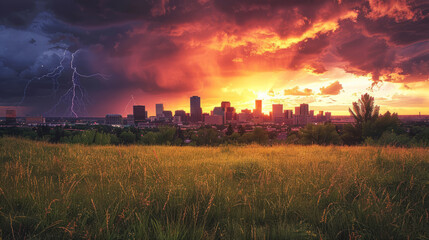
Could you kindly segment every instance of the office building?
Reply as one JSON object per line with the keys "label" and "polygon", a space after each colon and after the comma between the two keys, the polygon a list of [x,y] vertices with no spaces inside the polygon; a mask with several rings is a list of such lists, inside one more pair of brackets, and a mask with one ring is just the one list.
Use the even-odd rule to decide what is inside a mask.
{"label": "office building", "polygon": [[300,115],[305,115],[305,116],[309,115],[309,105],[307,104],[300,104]]}
{"label": "office building", "polygon": [[254,115],[257,115],[258,116],[262,114],[262,100],[255,100],[255,104]]}
{"label": "office building", "polygon": [[186,122],[188,121],[188,117],[185,111],[183,110],[176,110],[174,116],[180,117],[180,121],[182,122]]}
{"label": "office building", "polygon": [[295,116],[296,116],[300,115],[300,107],[295,107]]}
{"label": "office building", "polygon": [[107,114],[105,118],[105,124],[108,125],[122,125],[123,123],[122,116],[119,114]]}
{"label": "office building", "polygon": [[192,96],[190,99],[190,107],[191,121],[193,122],[197,122],[202,121],[202,110],[201,106],[200,97],[196,96]]}
{"label": "office building", "polygon": [[331,121],[331,112],[325,112],[325,121]]}
{"label": "office building", "polygon": [[15,124],[17,123],[16,118],[16,110],[11,109],[7,109],[6,112],[6,124]]}
{"label": "office building", "polygon": [[228,107],[226,108],[225,117],[226,121],[230,121],[235,120],[236,116],[235,118],[236,113],[235,112],[235,108],[233,107]]}
{"label": "office building", "polygon": [[139,122],[140,123],[141,123],[145,121],[147,117],[147,113],[144,105],[134,105],[133,107],[133,111],[134,121],[137,126]]}
{"label": "office building", "polygon": [[272,121],[275,122],[283,122],[284,118],[283,108],[283,104],[273,104],[272,107]]}
{"label": "office building", "polygon": [[162,103],[158,103],[160,104],[156,104],[156,116],[157,118],[161,118],[165,116],[163,116],[164,107]]}
{"label": "office building", "polygon": [[132,114],[128,114],[126,120],[126,125],[133,126],[135,125],[134,116]]}
{"label": "office building", "polygon": [[231,106],[230,102],[226,101],[222,101],[224,102],[221,102],[221,106],[224,110],[225,112],[229,106],[230,108]]}
{"label": "office building", "polygon": [[284,110],[284,115],[285,119],[289,119],[293,118],[293,110]]}
{"label": "office building", "polygon": [[173,111],[163,111],[162,114],[164,119],[167,120],[172,120],[173,117],[172,112]]}

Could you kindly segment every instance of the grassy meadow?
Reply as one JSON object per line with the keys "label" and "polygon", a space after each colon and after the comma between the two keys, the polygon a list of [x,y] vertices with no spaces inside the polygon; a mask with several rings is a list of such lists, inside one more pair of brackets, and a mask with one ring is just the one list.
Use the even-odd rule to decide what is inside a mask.
{"label": "grassy meadow", "polygon": [[429,239],[429,148],[415,148],[323,146],[261,146],[257,145],[212,147],[128,146],[88,146],[64,144],[51,144],[13,138],[0,138],[0,239],[83,239],[309,239]]}

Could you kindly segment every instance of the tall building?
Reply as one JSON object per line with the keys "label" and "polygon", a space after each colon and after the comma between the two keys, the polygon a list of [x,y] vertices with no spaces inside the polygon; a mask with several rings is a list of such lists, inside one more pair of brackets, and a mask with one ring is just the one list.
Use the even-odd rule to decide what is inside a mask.
{"label": "tall building", "polygon": [[160,104],[156,104],[156,117],[158,118],[162,118],[163,116],[164,107],[162,103],[158,103]]}
{"label": "tall building", "polygon": [[139,124],[137,123],[144,122],[146,120],[147,112],[146,114],[145,106],[143,105],[134,105],[133,108],[134,121],[137,126]]}
{"label": "tall building", "polygon": [[293,118],[293,110],[284,110],[284,115],[285,119],[289,119]]}
{"label": "tall building", "polygon": [[300,107],[295,107],[295,114],[296,116],[300,115]]}
{"label": "tall building", "polygon": [[309,115],[309,105],[307,104],[300,104],[300,115]]}
{"label": "tall building", "polygon": [[331,112],[325,112],[325,115],[326,121],[330,121],[331,119]]}
{"label": "tall building", "polygon": [[221,107],[226,111],[228,107],[232,107],[231,106],[230,102],[226,101],[222,101],[224,102],[221,102]]}
{"label": "tall building", "polygon": [[283,122],[284,118],[283,108],[283,104],[273,104],[272,107],[272,120],[275,122]]}
{"label": "tall building", "polygon": [[236,116],[235,108],[233,107],[228,107],[226,108],[225,117],[226,121],[236,120],[235,119],[235,114]]}
{"label": "tall building", "polygon": [[223,108],[221,107],[215,107],[213,110],[213,114],[211,115],[216,116],[221,116],[223,120],[222,121],[224,124],[225,122],[225,112]]}
{"label": "tall building", "polygon": [[255,105],[254,114],[257,115],[261,115],[262,113],[262,100],[255,100]]}
{"label": "tall building", "polygon": [[7,109],[6,112],[6,124],[16,124],[17,120],[16,122],[16,110],[11,109]]}
{"label": "tall building", "polygon": [[314,117],[314,110],[310,110],[309,113],[310,116],[313,117]]}
{"label": "tall building", "polygon": [[194,122],[202,121],[202,110],[201,106],[200,97],[196,96],[192,96],[190,99],[190,107],[191,121]]}

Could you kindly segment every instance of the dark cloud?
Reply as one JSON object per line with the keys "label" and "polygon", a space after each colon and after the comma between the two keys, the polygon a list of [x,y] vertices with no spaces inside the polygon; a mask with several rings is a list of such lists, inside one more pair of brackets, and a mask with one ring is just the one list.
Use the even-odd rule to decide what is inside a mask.
{"label": "dark cloud", "polygon": [[4,0],[6,1],[0,1],[0,24],[10,25],[16,27],[21,27],[28,24],[34,17],[36,13],[36,1],[32,0],[16,0],[10,1]]}
{"label": "dark cloud", "polygon": [[[62,1],[52,0],[37,1],[29,0],[0,1],[0,102],[12,104],[21,98],[26,82],[57,67],[65,48],[71,53],[79,49],[85,50],[78,59],[79,70],[86,73],[101,72],[111,75],[108,81],[97,79],[82,80],[89,93],[101,92],[105,95],[115,96],[130,89],[137,89],[145,93],[156,94],[188,93],[212,86],[224,86],[228,77],[242,77],[255,72],[261,72],[305,69],[317,74],[324,74],[331,66],[340,67],[357,75],[371,75],[374,81],[411,82],[428,80],[429,58],[429,4],[423,0],[412,1],[394,0],[341,1],[325,0],[303,1],[215,0],[121,0],[66,0]],[[52,82],[41,80],[32,83],[28,103],[39,106],[52,105]],[[285,94],[306,96],[315,94],[309,89],[295,88],[285,90]],[[336,82],[329,86],[321,88],[322,94],[338,94],[342,84]],[[70,72],[66,72],[59,80],[63,86],[59,91],[65,91],[70,83]],[[98,94],[93,102],[100,102]]]}

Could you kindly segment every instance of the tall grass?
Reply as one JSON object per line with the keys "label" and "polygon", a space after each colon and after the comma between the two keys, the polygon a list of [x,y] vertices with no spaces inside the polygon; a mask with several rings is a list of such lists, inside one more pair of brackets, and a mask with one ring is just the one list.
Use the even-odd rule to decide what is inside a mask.
{"label": "tall grass", "polygon": [[196,147],[132,146],[124,147],[106,146],[56,145],[11,138],[0,138],[0,236],[4,239],[19,239],[28,238],[43,239],[80,238],[103,239],[429,239],[429,148],[395,148],[315,146],[281,146],[267,147],[255,145],[236,147]]}

